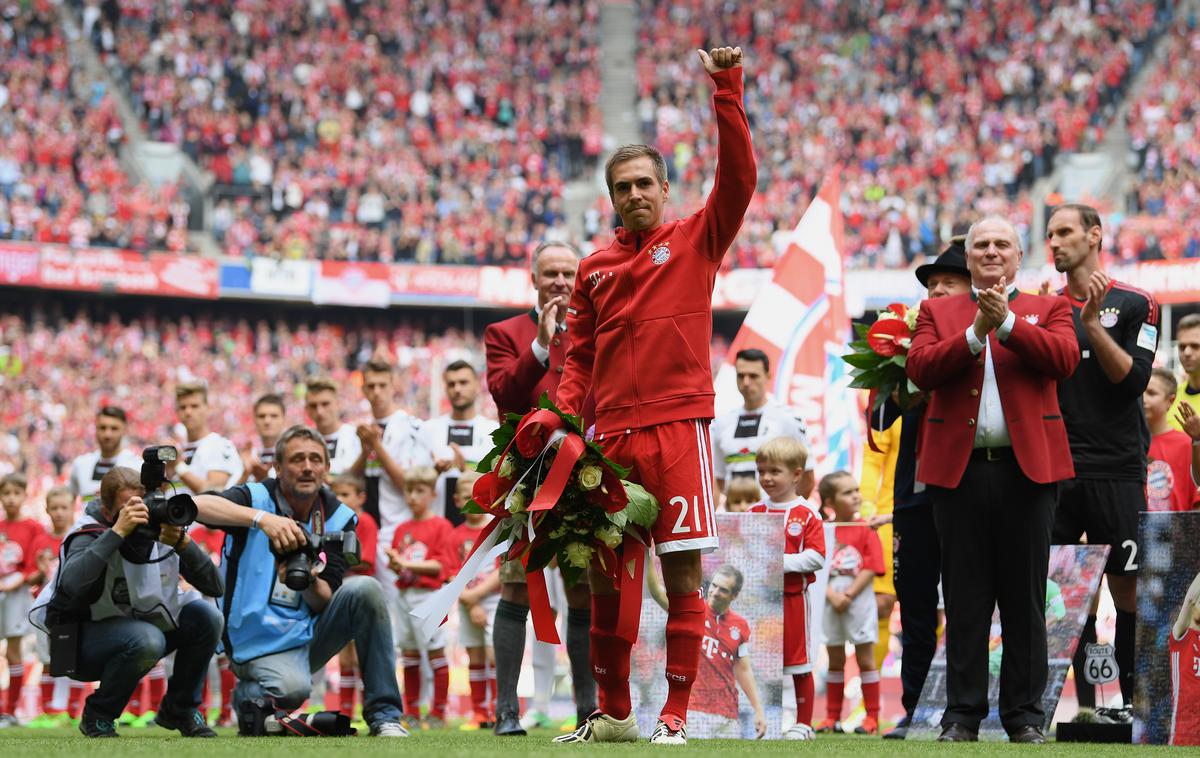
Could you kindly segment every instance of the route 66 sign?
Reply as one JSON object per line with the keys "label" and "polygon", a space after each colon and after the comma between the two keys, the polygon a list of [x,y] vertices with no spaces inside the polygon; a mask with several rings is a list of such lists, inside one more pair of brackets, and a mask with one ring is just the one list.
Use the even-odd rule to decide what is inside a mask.
{"label": "route 66 sign", "polygon": [[1085,647],[1084,679],[1093,685],[1109,683],[1118,679],[1118,667],[1115,660],[1114,649],[1113,645],[1088,643]]}

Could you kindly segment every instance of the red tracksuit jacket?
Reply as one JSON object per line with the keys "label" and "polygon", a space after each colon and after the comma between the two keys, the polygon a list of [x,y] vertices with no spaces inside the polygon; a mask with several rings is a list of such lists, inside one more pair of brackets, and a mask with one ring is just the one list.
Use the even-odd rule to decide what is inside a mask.
{"label": "red tracksuit jacket", "polygon": [[718,164],[713,188],[704,208],[691,216],[637,234],[618,228],[616,241],[606,249],[596,251],[581,262],[567,316],[571,342],[556,402],[563,411],[577,413],[590,388],[596,400],[596,434],[610,433],[680,420],[712,418],[714,407],[710,348],[712,319],[711,304],[717,269],[740,227],[756,186],[756,167],[743,100],[741,67],[715,73],[714,112],[718,129]]}

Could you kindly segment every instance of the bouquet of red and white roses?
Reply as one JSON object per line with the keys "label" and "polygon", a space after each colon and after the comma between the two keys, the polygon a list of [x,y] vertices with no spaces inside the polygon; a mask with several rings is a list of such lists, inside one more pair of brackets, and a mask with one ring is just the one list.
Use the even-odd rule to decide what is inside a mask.
{"label": "bouquet of red and white roses", "polygon": [[436,595],[429,608],[418,608],[414,614],[428,621],[435,613],[440,624],[447,598],[451,604],[457,599],[455,584],[471,580],[492,555],[505,554],[508,560],[520,560],[526,568],[534,628],[540,640],[558,642],[541,569],[556,561],[567,585],[584,577],[589,566],[596,565],[622,591],[622,627],[636,621],[634,598],[640,610],[642,571],[651,528],[660,510],[656,499],[641,486],[624,479],[629,471],[607,458],[597,443],[586,440],[578,417],[565,414],[543,395],[538,408],[522,417],[511,413],[492,435],[494,447],[476,467],[483,474],[476,482],[465,510],[492,514],[493,518],[457,577]]}

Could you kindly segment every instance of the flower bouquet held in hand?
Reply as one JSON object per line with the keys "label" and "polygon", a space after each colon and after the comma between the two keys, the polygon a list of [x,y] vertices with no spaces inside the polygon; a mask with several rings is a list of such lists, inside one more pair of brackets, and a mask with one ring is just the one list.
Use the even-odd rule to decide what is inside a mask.
{"label": "flower bouquet held in hand", "polygon": [[[851,387],[870,390],[869,408],[874,411],[894,392],[901,407],[908,407],[912,396],[920,390],[908,378],[906,372],[907,357],[920,308],[894,303],[878,313],[878,319],[869,328],[864,324],[855,324],[856,340],[850,343],[851,352],[842,356],[844,361],[851,366]],[[877,449],[869,434],[868,441],[872,449]]]}
{"label": "flower bouquet held in hand", "polygon": [[622,592],[622,620],[628,593],[633,634],[640,609],[643,570],[650,529],[658,516],[658,502],[642,487],[624,479],[629,471],[605,457],[599,445],[585,439],[579,418],[562,413],[543,393],[538,408],[523,416],[511,413],[492,435],[494,447],[476,466],[481,475],[464,510],[487,513],[494,516],[456,578],[412,612],[433,632],[458,596],[460,589],[497,555],[522,562],[526,569],[535,632],[542,641],[558,643],[542,569],[556,561],[567,585],[583,577],[591,565],[606,574]]}

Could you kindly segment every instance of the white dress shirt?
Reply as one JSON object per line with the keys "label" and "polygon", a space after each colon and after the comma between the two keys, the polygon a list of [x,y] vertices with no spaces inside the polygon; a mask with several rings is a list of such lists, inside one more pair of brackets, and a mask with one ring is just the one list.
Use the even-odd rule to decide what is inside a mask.
{"label": "white dress shirt", "polygon": [[[543,348],[535,337],[531,346],[534,357],[544,366],[548,366],[548,362],[550,357],[550,352],[548,348]],[[567,327],[565,321],[556,324],[556,333],[566,333]],[[540,306],[535,306],[535,310],[538,314],[539,320],[542,310]]]}
{"label": "white dress shirt", "polygon": [[[986,448],[1011,446],[1011,440],[1005,419],[998,388],[990,346],[990,334],[982,342],[978,339],[972,323],[965,331],[968,346],[974,356],[985,352],[984,377],[976,423],[976,431],[973,448]],[[1016,316],[1010,308],[1004,322],[995,329],[995,335],[1002,341],[1006,340],[1014,327]],[[1010,300],[1016,288],[1016,284],[1010,284],[1006,290]],[[972,286],[973,295],[977,298],[979,290]]]}

